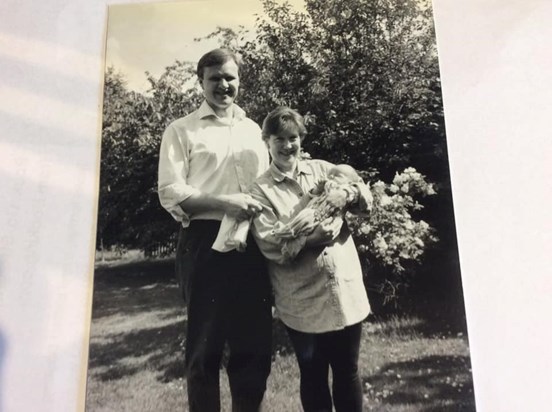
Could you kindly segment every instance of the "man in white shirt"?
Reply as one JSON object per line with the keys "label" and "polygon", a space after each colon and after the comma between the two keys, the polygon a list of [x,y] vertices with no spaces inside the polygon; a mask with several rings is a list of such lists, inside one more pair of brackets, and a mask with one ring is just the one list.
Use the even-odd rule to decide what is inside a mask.
{"label": "man in white shirt", "polygon": [[245,192],[254,179],[268,168],[268,152],[262,140],[260,127],[245,116],[245,112],[234,103],[239,89],[239,58],[227,49],[216,49],[204,55],[198,63],[197,73],[204,92],[205,100],[198,110],[171,123],[164,133],[160,149],[158,189],[161,204],[181,225],[176,261],[177,275],[188,309],[185,364],[187,377],[189,410],[193,412],[220,411],[219,372],[224,344],[228,343],[230,351],[227,369],[232,397],[232,411],[258,411],[262,402],[271,361],[271,315],[270,286],[265,262],[254,241],[248,241],[245,252],[230,251],[222,254],[211,248],[219,230],[221,218],[226,214],[239,220],[248,219],[260,211],[262,206]]}

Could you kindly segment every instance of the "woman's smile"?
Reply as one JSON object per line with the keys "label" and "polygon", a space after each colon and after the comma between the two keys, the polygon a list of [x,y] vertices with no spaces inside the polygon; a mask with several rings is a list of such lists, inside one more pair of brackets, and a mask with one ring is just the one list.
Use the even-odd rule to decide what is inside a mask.
{"label": "woman's smile", "polygon": [[300,152],[301,144],[301,140],[297,131],[293,130],[283,131],[278,135],[271,135],[269,139],[266,142],[273,162],[281,171],[286,172],[294,170]]}

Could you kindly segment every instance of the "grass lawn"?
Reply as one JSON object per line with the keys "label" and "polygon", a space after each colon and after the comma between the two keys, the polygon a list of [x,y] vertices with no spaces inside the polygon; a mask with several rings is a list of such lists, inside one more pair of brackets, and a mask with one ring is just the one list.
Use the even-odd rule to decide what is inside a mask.
{"label": "grass lawn", "polygon": [[[111,263],[96,269],[91,333],[87,395],[87,411],[94,412],[120,411],[137,412],[187,411],[186,384],[183,368],[183,343],[185,339],[186,313],[173,278],[173,260]],[[432,316],[394,316],[383,318],[369,318],[364,324],[364,332],[360,358],[360,370],[364,388],[366,411],[396,411],[400,412],[423,411],[475,411],[468,345],[465,333],[450,324],[441,310],[434,310]],[[266,394],[267,411],[301,411],[298,391],[299,376],[292,350],[282,325],[276,320],[274,324],[273,364]],[[229,411],[229,393],[226,375],[222,370],[221,379],[223,411]]]}

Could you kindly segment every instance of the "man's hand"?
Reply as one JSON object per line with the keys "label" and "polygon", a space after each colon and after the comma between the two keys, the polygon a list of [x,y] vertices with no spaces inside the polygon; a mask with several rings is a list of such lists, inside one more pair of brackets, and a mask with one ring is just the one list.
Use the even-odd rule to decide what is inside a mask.
{"label": "man's hand", "polygon": [[307,246],[325,246],[333,243],[340,233],[343,222],[342,218],[336,217],[334,218],[329,218],[321,222],[307,238],[306,243]]}
{"label": "man's hand", "polygon": [[221,199],[224,203],[224,212],[228,215],[234,217],[239,221],[246,220],[260,212],[263,207],[261,203],[253,198],[248,194],[240,193],[236,194],[222,195]]}
{"label": "man's hand", "polygon": [[261,211],[263,207],[260,202],[252,198],[249,194],[239,193],[235,194],[219,195],[204,193],[196,193],[179,204],[185,213],[194,214],[203,213],[209,211],[220,211],[230,216],[235,218],[239,221],[246,220]]}

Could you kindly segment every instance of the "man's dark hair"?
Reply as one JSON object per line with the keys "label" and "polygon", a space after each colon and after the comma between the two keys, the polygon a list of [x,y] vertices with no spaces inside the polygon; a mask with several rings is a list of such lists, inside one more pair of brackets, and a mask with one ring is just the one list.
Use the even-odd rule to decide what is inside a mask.
{"label": "man's dark hair", "polygon": [[221,65],[230,60],[234,61],[238,67],[239,71],[242,62],[240,57],[229,49],[219,48],[211,51],[202,56],[199,61],[197,65],[197,75],[200,80],[203,80],[204,68],[208,67]]}

